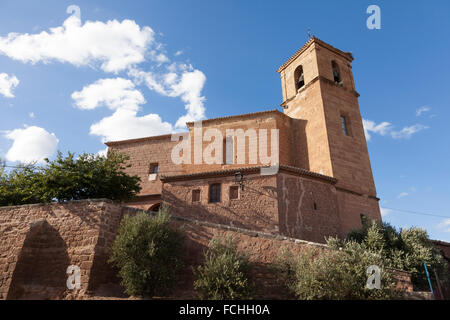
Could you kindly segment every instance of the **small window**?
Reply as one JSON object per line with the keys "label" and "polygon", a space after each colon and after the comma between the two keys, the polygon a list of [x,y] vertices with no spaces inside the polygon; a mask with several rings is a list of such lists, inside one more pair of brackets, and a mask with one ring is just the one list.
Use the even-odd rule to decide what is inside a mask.
{"label": "small window", "polygon": [[301,65],[297,67],[294,73],[294,77],[296,90],[297,91],[305,85],[303,69]]}
{"label": "small window", "polygon": [[313,205],[314,210],[318,210],[318,207],[316,202],[314,202]]}
{"label": "small window", "polygon": [[234,200],[239,198],[239,187],[237,186],[230,186],[229,195],[230,200]]}
{"label": "small window", "polygon": [[156,163],[152,163],[154,164],[150,164],[149,169],[149,181],[155,181],[157,179],[158,171],[158,164]]}
{"label": "small window", "polygon": [[342,114],[340,117],[341,125],[344,135],[349,136],[350,136],[350,133],[348,129],[348,120],[346,116],[342,116]]}
{"label": "small window", "polygon": [[192,202],[200,202],[200,191],[198,188],[197,190],[193,190],[192,193]]}
{"label": "small window", "polygon": [[149,170],[149,174],[157,174],[158,172],[158,163],[152,163],[154,164],[150,164]]}
{"label": "small window", "polygon": [[367,215],[365,214],[361,214],[360,217],[362,226],[365,226],[369,221],[369,219]]}
{"label": "small window", "polygon": [[209,202],[212,203],[220,202],[221,200],[221,184],[211,184],[209,190]]}
{"label": "small window", "polygon": [[334,81],[335,83],[340,84],[341,82],[341,77],[339,67],[337,63],[333,59],[332,64],[332,68]]}
{"label": "small window", "polygon": [[226,164],[234,164],[234,136],[228,136],[224,139],[223,144],[223,163]]}

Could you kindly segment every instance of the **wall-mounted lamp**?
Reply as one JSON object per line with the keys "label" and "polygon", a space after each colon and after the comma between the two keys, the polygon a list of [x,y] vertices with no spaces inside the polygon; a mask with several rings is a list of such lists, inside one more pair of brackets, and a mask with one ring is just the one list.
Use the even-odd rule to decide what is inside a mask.
{"label": "wall-mounted lamp", "polygon": [[235,175],[235,182],[240,185],[242,191],[244,191],[244,177],[242,173],[240,172],[236,172]]}

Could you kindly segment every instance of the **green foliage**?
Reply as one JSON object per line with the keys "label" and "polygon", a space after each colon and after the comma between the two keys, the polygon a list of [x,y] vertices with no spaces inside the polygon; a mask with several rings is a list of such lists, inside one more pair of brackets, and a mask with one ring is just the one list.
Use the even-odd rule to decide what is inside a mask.
{"label": "green foliage", "polygon": [[141,295],[153,296],[157,295],[162,296],[170,292],[176,280],[176,274],[182,264],[182,258],[183,235],[178,231],[171,228],[169,211],[167,206],[163,206],[156,216],[152,217],[142,212],[133,217],[126,215],[123,220],[119,229],[119,232],[113,244],[109,261],[119,269],[119,276],[121,279],[121,283],[125,288],[127,293],[136,296]]}
{"label": "green foliage", "polygon": [[368,250],[380,254],[386,262],[388,266],[394,268],[412,272],[412,282],[417,289],[427,289],[428,285],[424,268],[424,262],[436,269],[441,280],[448,281],[449,276],[446,262],[431,242],[426,231],[420,228],[401,229],[398,231],[388,223],[381,223],[377,221],[366,221],[361,229],[353,231],[347,235],[347,241],[356,241],[362,245]]}
{"label": "green foliage", "polygon": [[249,274],[252,266],[246,254],[238,252],[237,247],[237,243],[230,237],[226,237],[223,242],[220,238],[213,238],[209,244],[209,248],[204,254],[205,259],[204,264],[197,267],[194,271],[195,278],[194,287],[197,292],[200,299],[223,300],[248,299],[252,297],[253,289]]}
{"label": "green foliage", "polygon": [[84,199],[105,198],[113,200],[127,200],[132,198],[141,190],[139,185],[140,179],[136,176],[129,176],[124,171],[128,157],[120,153],[109,152],[107,157],[90,154],[83,154],[76,158],[70,151],[65,158],[59,151],[56,159],[52,161],[46,160],[46,165],[42,167],[31,165],[22,166],[9,172],[0,172],[0,206],[11,205],[17,205],[33,203],[45,203],[53,201],[64,201]]}
{"label": "green foliage", "polygon": [[[394,288],[395,284],[391,276],[384,267],[383,258],[368,251],[356,242],[347,242],[343,248],[335,246],[340,242],[336,239],[329,239],[331,250],[312,248],[305,249],[302,253],[294,255],[287,250],[283,250],[275,262],[275,268],[280,276],[281,282],[294,297],[303,300],[347,300],[354,299],[358,300],[373,299],[391,299],[400,297]],[[381,271],[381,289],[370,289],[366,287],[368,277],[367,268],[372,265],[377,265]]]}
{"label": "green foliage", "polygon": [[28,165],[24,166],[20,166],[12,171],[7,173],[6,170],[2,170],[0,177],[0,206],[28,204],[43,202],[48,202],[52,199],[45,199],[40,183],[40,179],[42,178],[42,173],[38,171],[34,165]]}

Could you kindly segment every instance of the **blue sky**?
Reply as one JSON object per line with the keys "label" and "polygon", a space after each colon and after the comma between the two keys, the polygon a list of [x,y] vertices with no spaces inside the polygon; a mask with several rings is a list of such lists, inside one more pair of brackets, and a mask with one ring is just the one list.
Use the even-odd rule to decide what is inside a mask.
{"label": "blue sky", "polygon": [[[450,241],[450,211],[448,203],[450,192],[450,155],[448,127],[450,92],[450,40],[450,3],[446,1],[293,1],[75,1],[15,1],[0,1],[0,157],[11,163],[30,157],[52,156],[55,150],[96,153],[104,149],[103,141],[182,130],[181,123],[185,120],[216,117],[278,108],[281,101],[280,77],[274,70],[307,41],[307,28],[320,39],[354,55],[353,70],[361,110],[370,139],[368,143],[375,181],[382,207],[438,215],[443,217],[423,215],[385,209],[383,219],[398,227],[422,226],[433,238]],[[381,30],[370,30],[366,27],[367,7],[376,3],[381,9]],[[72,4],[81,8],[81,20],[65,11]]]}

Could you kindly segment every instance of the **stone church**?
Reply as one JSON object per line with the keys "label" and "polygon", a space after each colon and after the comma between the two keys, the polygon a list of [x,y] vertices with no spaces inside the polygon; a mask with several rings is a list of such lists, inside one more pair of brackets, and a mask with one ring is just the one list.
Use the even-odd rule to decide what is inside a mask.
{"label": "stone church", "polygon": [[[381,220],[380,211],[358,101],[359,95],[355,88],[351,64],[353,57],[351,53],[342,51],[312,36],[309,41],[276,70],[280,75],[283,101],[281,105],[284,111],[273,110],[202,120],[202,130],[214,128],[226,135],[227,130],[241,130],[244,134],[244,143],[238,143],[233,136],[230,144],[224,140],[224,162],[207,164],[203,162],[189,161],[182,163],[174,163],[172,154],[179,141],[171,135],[162,135],[122,141],[107,142],[108,149],[129,154],[131,167],[126,172],[140,177],[142,189],[138,197],[127,205],[146,210],[157,210],[163,201],[169,205],[173,215],[207,221],[213,223],[276,234],[309,241],[322,242],[329,236],[343,236],[351,230],[360,227],[363,217]],[[267,165],[254,157],[250,149],[258,145],[258,136],[252,133],[262,129],[268,131],[278,129],[278,169],[275,174],[261,174],[261,168]],[[195,123],[187,123],[190,135],[194,135]],[[202,152],[209,144],[202,142]],[[246,157],[236,162],[238,154]]]}

